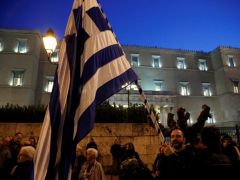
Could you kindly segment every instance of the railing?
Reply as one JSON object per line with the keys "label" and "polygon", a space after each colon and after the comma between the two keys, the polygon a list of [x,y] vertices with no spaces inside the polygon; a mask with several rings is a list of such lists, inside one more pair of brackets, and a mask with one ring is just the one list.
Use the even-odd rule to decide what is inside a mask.
{"label": "railing", "polygon": [[[144,93],[146,95],[165,95],[174,96],[177,95],[173,92],[171,91],[159,91],[145,90]],[[124,89],[123,89],[116,94],[127,94],[128,92],[128,90]],[[129,90],[131,93],[132,94],[139,94],[138,90],[131,90],[133,89]]]}
{"label": "railing", "polygon": [[234,126],[236,127],[218,127],[221,135],[224,136],[222,135],[227,135],[231,136],[234,141],[239,142],[240,138],[239,140],[240,136],[240,130],[238,125]]}

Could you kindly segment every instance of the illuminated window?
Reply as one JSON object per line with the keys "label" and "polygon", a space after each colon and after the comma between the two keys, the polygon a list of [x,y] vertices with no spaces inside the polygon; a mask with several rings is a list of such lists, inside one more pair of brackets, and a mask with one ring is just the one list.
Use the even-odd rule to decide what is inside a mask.
{"label": "illuminated window", "polygon": [[202,83],[202,92],[203,96],[212,96],[211,85],[210,83]]}
{"label": "illuminated window", "polygon": [[215,124],[216,122],[215,117],[213,112],[210,112],[211,116],[210,118],[209,116],[206,122],[208,124]]}
{"label": "illuminated window", "polygon": [[185,96],[189,96],[190,94],[190,87],[188,86],[190,86],[189,82],[179,82],[179,91],[180,95]]}
{"label": "illuminated window", "polygon": [[164,81],[160,80],[154,80],[155,90],[156,91],[163,91]]}
{"label": "illuminated window", "polygon": [[53,87],[54,83],[54,77],[52,76],[47,76],[46,79],[45,92],[50,92],[48,93],[52,92]]}
{"label": "illuminated window", "polygon": [[208,69],[206,60],[202,59],[199,59],[198,62],[198,67],[200,71],[207,71]]}
{"label": "illuminated window", "polygon": [[15,49],[15,52],[18,53],[27,53],[27,49],[28,51],[27,46],[27,39],[17,39],[17,45]]}
{"label": "illuminated window", "polygon": [[2,40],[0,38],[0,52],[3,51],[3,47],[4,48]]}
{"label": "illuminated window", "polygon": [[195,122],[194,121],[191,115],[191,112],[188,111],[188,112],[190,115],[189,120],[186,122],[190,125],[191,125]]}
{"label": "illuminated window", "polygon": [[232,80],[233,88],[233,92],[237,94],[239,93],[239,81],[237,80]]}
{"label": "illuminated window", "polygon": [[177,68],[180,69],[186,69],[186,67],[187,69],[186,62],[185,58],[181,57],[177,57]]}
{"label": "illuminated window", "polygon": [[228,58],[228,63],[227,61],[228,66],[234,68],[232,67],[236,67],[236,63],[234,57],[231,55],[229,55]]}
{"label": "illuminated window", "polygon": [[52,54],[50,59],[52,63],[57,63],[59,60],[59,49],[56,49]]}
{"label": "illuminated window", "polygon": [[160,56],[153,55],[152,58],[152,67],[159,68],[161,67]]}
{"label": "illuminated window", "polygon": [[19,86],[23,86],[23,80],[24,74],[24,70],[16,70],[12,71],[12,78],[10,84],[12,86],[16,86],[14,87]]}
{"label": "illuminated window", "polygon": [[131,65],[135,67],[138,67],[140,65],[139,62],[139,54],[131,54]]}

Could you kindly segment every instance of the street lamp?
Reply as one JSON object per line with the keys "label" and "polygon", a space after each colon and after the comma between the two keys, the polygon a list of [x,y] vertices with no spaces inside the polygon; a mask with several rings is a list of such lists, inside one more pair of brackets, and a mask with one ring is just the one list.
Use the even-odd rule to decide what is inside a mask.
{"label": "street lamp", "polygon": [[129,83],[126,87],[127,93],[128,97],[127,95],[128,99],[127,97],[128,103],[128,109],[130,105],[130,93],[131,85]]}
{"label": "street lamp", "polygon": [[47,52],[48,56],[49,59],[51,63],[57,63],[54,61],[52,61],[52,57],[51,59],[52,54],[55,50],[57,45],[57,40],[56,36],[54,32],[50,27],[45,34],[44,33],[43,40],[44,46]]}

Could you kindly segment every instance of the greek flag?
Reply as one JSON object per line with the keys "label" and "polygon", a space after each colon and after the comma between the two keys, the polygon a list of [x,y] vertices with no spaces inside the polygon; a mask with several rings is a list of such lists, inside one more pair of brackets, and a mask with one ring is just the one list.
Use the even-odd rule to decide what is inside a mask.
{"label": "greek flag", "polygon": [[128,62],[122,49],[114,34],[110,25],[99,4],[96,0],[74,0],[73,7],[67,25],[65,33],[65,37],[61,45],[59,63],[55,76],[53,89],[48,107],[43,124],[34,160],[34,171],[33,175],[35,180],[44,180],[42,179],[52,180],[56,179],[61,180],[71,179],[71,166],[75,153],[76,144],[90,132],[94,125],[96,106],[120,90],[127,83],[137,80],[138,78]]}

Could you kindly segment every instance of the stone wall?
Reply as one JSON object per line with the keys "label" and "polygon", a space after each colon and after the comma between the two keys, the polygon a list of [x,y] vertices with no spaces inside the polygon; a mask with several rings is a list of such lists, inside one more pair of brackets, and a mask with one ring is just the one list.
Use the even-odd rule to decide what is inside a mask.
{"label": "stone wall", "polygon": [[[120,124],[112,123],[100,123],[102,124],[95,123],[93,130],[82,140],[79,144],[85,149],[87,143],[89,142],[90,138],[94,139],[98,146],[101,162],[105,167],[111,166],[112,160],[110,149],[111,146],[114,142],[116,136],[120,138],[122,145],[128,142],[132,142],[134,145],[136,150],[139,154],[141,159],[147,164],[150,169],[158,152],[158,149],[161,142],[160,138],[157,134],[154,128],[150,127],[149,124],[134,124],[118,123]],[[27,139],[30,136],[34,136],[38,138],[41,128],[41,124],[35,123],[0,123],[0,137],[8,136],[9,135],[13,135],[17,132],[22,132]]]}

